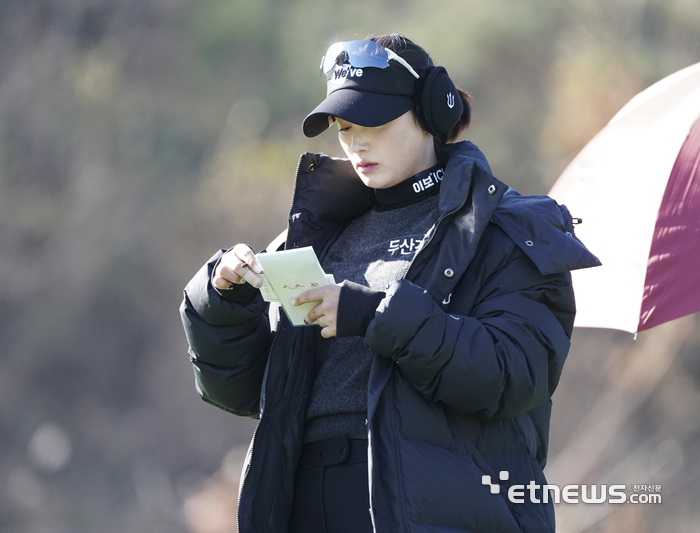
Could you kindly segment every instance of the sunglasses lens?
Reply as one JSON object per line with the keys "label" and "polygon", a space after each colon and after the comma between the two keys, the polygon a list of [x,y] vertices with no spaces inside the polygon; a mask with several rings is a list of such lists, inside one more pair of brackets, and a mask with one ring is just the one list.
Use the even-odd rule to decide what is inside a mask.
{"label": "sunglasses lens", "polygon": [[321,68],[323,73],[326,73],[331,70],[334,66],[336,62],[337,57],[343,50],[344,45],[348,43],[340,42],[334,44],[329,47],[325,55],[322,60]]}
{"label": "sunglasses lens", "polygon": [[345,57],[341,59],[343,62],[347,61],[354,67],[359,68],[372,67],[385,69],[388,65],[389,54],[386,49],[380,45],[372,41],[359,41],[342,42],[333,44],[326,53],[322,61],[322,71],[326,73],[333,69],[341,53],[345,52]]}

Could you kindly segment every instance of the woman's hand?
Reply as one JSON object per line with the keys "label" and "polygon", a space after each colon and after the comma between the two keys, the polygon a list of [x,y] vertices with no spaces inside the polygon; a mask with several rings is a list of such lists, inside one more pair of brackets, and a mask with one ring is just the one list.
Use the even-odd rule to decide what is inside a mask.
{"label": "woman's hand", "polygon": [[302,293],[295,298],[291,303],[295,306],[311,302],[320,302],[308,313],[305,321],[309,324],[316,322],[322,327],[321,334],[324,338],[330,338],[336,336],[336,328],[338,304],[341,289],[340,285],[328,285],[330,286],[321,287],[308,290]]}
{"label": "woman's hand", "polygon": [[257,259],[253,250],[247,244],[238,244],[222,256],[216,269],[214,276],[213,283],[216,288],[223,290],[231,289],[235,285],[240,285],[247,282],[257,288],[262,287],[262,279],[256,275],[262,273],[262,268]]}

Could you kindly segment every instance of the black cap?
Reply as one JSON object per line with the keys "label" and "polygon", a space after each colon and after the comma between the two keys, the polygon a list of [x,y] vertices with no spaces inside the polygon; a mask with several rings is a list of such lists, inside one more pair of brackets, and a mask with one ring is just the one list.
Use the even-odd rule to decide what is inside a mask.
{"label": "black cap", "polygon": [[361,126],[373,127],[385,124],[403,115],[415,106],[415,96],[416,78],[403,66],[390,61],[386,68],[367,67],[363,68],[356,68],[347,63],[335,66],[327,75],[327,97],[303,121],[303,132],[308,137],[313,137],[325,131],[332,122],[328,117],[336,117]]}

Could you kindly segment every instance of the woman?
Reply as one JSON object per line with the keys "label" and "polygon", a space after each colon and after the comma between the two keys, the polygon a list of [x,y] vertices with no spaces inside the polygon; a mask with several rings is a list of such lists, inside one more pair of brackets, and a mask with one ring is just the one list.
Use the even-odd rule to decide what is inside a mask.
{"label": "woman", "polygon": [[443,67],[435,67],[425,51],[407,39],[395,35],[332,45],[321,63],[327,78],[328,97],[304,120],[304,134],[314,137],[336,122],[346,161],[307,153],[300,160],[287,233],[271,249],[313,246],[324,269],[343,283],[306,291],[294,303],[319,302],[306,316],[318,328],[292,327],[278,306],[267,306],[257,290],[261,268],[251,248],[241,244],[215,255],[188,284],[181,309],[198,389],[204,400],[234,414],[260,418],[246,461],[239,496],[239,530],[245,532],[554,531],[552,503],[542,503],[541,488],[520,504],[508,500],[510,485],[544,484],[551,400],[569,347],[575,309],[569,271],[599,263],[575,237],[569,212],[546,197],[523,197],[493,177],[482,153],[470,142],[454,143],[470,121],[469,95],[456,89]]}

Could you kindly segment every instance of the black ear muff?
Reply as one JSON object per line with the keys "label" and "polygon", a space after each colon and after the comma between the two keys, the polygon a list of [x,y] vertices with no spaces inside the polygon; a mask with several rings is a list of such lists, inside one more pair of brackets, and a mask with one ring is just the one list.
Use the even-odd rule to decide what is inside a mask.
{"label": "black ear muff", "polygon": [[444,67],[438,66],[426,67],[420,71],[420,77],[416,83],[416,108],[419,121],[425,130],[435,136],[441,135],[448,132],[460,120],[463,110],[462,100],[455,86]]}

